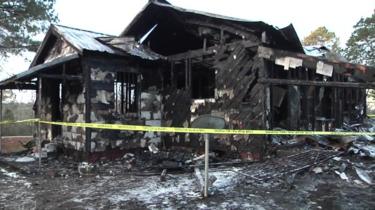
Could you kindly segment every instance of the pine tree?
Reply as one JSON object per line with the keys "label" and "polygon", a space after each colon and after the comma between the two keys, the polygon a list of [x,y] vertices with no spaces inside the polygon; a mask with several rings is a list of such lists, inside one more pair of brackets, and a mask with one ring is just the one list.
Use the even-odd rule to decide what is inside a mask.
{"label": "pine tree", "polygon": [[351,35],[351,36],[347,42],[347,47],[344,52],[346,57],[350,62],[364,64],[364,65],[375,66],[375,10],[371,17],[361,18],[356,25],[353,26],[354,30]]}
{"label": "pine tree", "polygon": [[9,56],[10,53],[17,54],[25,50],[35,51],[40,43],[34,40],[34,36],[44,31],[48,27],[50,22],[57,21],[57,17],[53,8],[56,0],[0,0],[0,56],[3,57]]}
{"label": "pine tree", "polygon": [[339,39],[334,32],[329,31],[325,26],[321,26],[316,29],[309,34],[308,36],[304,38],[303,43],[304,46],[315,45],[319,45],[324,46],[330,49],[334,52],[336,53],[340,53],[341,51],[340,47],[339,46]]}

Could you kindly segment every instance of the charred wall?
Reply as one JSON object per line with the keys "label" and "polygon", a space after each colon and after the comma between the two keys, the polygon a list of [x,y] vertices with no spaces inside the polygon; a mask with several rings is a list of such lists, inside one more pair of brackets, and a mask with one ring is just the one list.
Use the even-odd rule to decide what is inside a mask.
{"label": "charred wall", "polygon": [[[62,121],[67,122],[80,123],[85,122],[85,98],[84,100],[85,90],[82,81],[66,81],[64,87],[63,102],[64,100],[63,109],[63,116]],[[86,137],[85,136],[85,128],[69,126],[62,126],[62,137],[63,143],[65,148],[72,149],[80,151],[84,151],[85,141]]]}
{"label": "charred wall", "polygon": [[[77,63],[70,63],[66,64],[63,64],[51,70],[51,74],[41,76],[42,83],[41,108],[41,114],[40,118],[47,121],[81,122],[85,122],[85,102],[84,98],[85,90],[82,81],[78,79],[70,80],[62,79],[63,77],[62,69],[71,75],[80,75],[82,71],[80,67]],[[42,124],[41,131],[43,140],[50,140],[55,139],[66,148],[80,151],[84,151],[85,139],[85,128],[66,126],[61,126]],[[56,79],[52,79],[51,77],[56,77]]]}
{"label": "charred wall", "polygon": [[[160,93],[160,82],[157,75],[157,67],[147,65],[133,58],[128,59],[124,58],[116,59],[96,57],[94,58],[88,58],[85,62],[84,67],[90,74],[90,80],[89,84],[90,90],[90,121],[100,123],[123,124],[161,126],[162,105],[161,103],[162,97]],[[91,152],[101,152],[115,148],[120,149],[145,148],[151,143],[158,145],[160,142],[160,134],[152,132],[140,132],[96,129],[91,129]],[[151,80],[145,80],[146,77],[154,78]],[[140,72],[149,72],[143,74]],[[149,81],[148,83],[143,81]]]}
{"label": "charred wall", "polygon": [[[209,114],[224,118],[228,128],[235,129],[265,129],[265,89],[264,85],[257,83],[257,79],[263,76],[265,66],[262,59],[258,58],[253,50],[245,47],[240,43],[232,45],[226,45],[218,48],[217,52],[212,56],[197,61],[191,60],[191,71],[198,66],[203,65],[207,67],[201,71],[211,69],[215,70],[212,79],[214,82],[214,94],[209,98],[202,98],[196,97],[192,94],[193,86],[197,85],[194,80],[194,76],[190,76],[190,80],[191,87],[187,88],[178,88],[178,85],[165,90],[163,103],[165,107],[163,118],[165,126],[189,127],[194,119],[200,115]],[[216,135],[211,145],[213,150],[238,152],[250,158],[257,159],[261,158],[265,148],[265,144],[264,137],[256,136],[232,135]],[[200,137],[196,135],[185,135],[177,134],[175,135],[168,135],[167,141],[169,146],[184,146],[189,147],[202,148],[204,143]]]}
{"label": "charred wall", "polygon": [[[41,107],[40,118],[44,120],[51,121],[52,121],[55,115],[54,114],[59,111],[59,102],[58,104],[59,98],[58,100],[59,94],[58,96],[59,88],[59,82],[55,80],[47,79],[42,79],[42,88],[43,86],[41,93],[42,94],[41,99]],[[48,140],[52,140],[53,136],[53,126],[51,125],[43,125],[41,128],[41,134],[43,139]]]}

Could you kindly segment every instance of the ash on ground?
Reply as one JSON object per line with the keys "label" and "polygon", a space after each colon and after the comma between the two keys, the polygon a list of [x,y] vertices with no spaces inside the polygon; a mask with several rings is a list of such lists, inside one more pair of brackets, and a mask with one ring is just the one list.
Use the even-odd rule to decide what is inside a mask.
{"label": "ash on ground", "polygon": [[275,137],[278,142],[273,145],[276,152],[263,162],[253,162],[241,160],[223,159],[212,153],[211,158],[209,198],[202,198],[202,177],[204,156],[180,151],[156,151],[151,150],[126,153],[122,158],[110,161],[102,159],[94,163],[76,162],[67,157],[43,157],[40,169],[37,157],[31,155],[5,156],[0,157],[0,209],[374,209],[375,205],[375,160],[371,149],[374,142],[372,137],[338,138],[334,140],[323,137],[312,136],[296,137],[289,136],[287,140],[282,137]]}

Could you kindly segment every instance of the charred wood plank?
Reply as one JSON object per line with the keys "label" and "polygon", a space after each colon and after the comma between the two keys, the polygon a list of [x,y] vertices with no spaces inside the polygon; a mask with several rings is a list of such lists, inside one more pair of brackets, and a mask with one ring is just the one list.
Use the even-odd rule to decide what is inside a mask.
{"label": "charred wood plank", "polygon": [[66,75],[50,74],[40,74],[39,76],[43,78],[54,79],[59,79],[64,80],[62,79],[69,80],[81,80],[84,78],[80,75],[68,75],[64,74]]}
{"label": "charred wood plank", "polygon": [[[113,82],[105,81],[91,81],[92,90],[104,90],[112,92],[114,92],[114,89]],[[92,94],[95,94],[91,96],[95,97],[96,93],[96,92],[93,91]]]}
{"label": "charred wood plank", "polygon": [[358,88],[371,89],[375,88],[375,83],[369,83],[349,82],[338,82],[326,81],[328,82],[320,81],[315,81],[297,80],[277,79],[265,79],[263,78],[258,80],[258,82],[266,84],[279,85],[286,85],[307,86],[312,86],[329,87],[350,88]]}
{"label": "charred wood plank", "polygon": [[1,90],[8,89],[12,89],[29,90],[37,90],[38,88],[36,84],[24,83],[10,83],[5,85],[4,85],[0,88]]}
{"label": "charred wood plank", "polygon": [[258,37],[254,35],[255,31],[237,24],[224,23],[218,24],[207,21],[207,19],[202,21],[200,20],[194,19],[190,19],[186,21],[187,23],[193,25],[204,26],[210,28],[216,29],[220,31],[224,30],[226,32],[241,37],[242,39],[246,39],[254,41],[259,39]]}
{"label": "charred wood plank", "polygon": [[[88,61],[85,61],[81,63],[81,67],[83,70],[84,75],[84,79],[83,83],[85,90],[85,122],[87,123],[91,123],[91,94],[92,90],[91,79],[91,71],[90,67],[87,62]],[[85,138],[86,136],[85,143],[85,151],[87,154],[91,152],[91,140],[92,142],[91,135],[91,131],[93,131],[89,128],[85,128]]]}

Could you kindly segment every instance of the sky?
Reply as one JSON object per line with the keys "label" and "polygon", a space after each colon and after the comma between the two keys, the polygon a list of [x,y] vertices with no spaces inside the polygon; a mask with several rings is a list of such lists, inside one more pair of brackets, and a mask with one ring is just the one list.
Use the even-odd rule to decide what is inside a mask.
{"label": "sky", "polygon": [[[345,0],[341,1],[323,0],[256,0],[169,0],[172,4],[180,7],[246,19],[253,21],[262,21],[281,28],[293,23],[301,39],[309,34],[311,31],[320,26],[326,26],[329,30],[333,31],[345,42],[351,34],[353,25],[362,17],[370,16],[375,8],[375,0]],[[146,0],[108,0],[104,1],[94,0],[57,0],[56,9],[59,14],[61,24],[98,31],[118,35],[147,2]]]}
{"label": "sky", "polygon": [[[375,0],[307,0],[232,0],[168,0],[174,5],[185,8],[240,18],[252,21],[262,21],[279,28],[285,27],[291,23],[293,24],[301,40],[319,26],[325,26],[331,31],[335,32],[340,39],[342,47],[350,36],[353,30],[353,26],[358,22],[361,17],[367,17],[371,15],[375,9]],[[146,4],[148,0],[56,0],[55,9],[60,20],[59,24],[89,30],[100,32],[112,35],[119,35],[121,32],[134,17]],[[27,70],[29,64],[33,57],[34,53],[29,53],[23,57],[11,57],[5,65],[3,65],[4,69],[0,74],[0,80],[4,79],[14,74]],[[43,38],[43,34],[39,37]]]}

